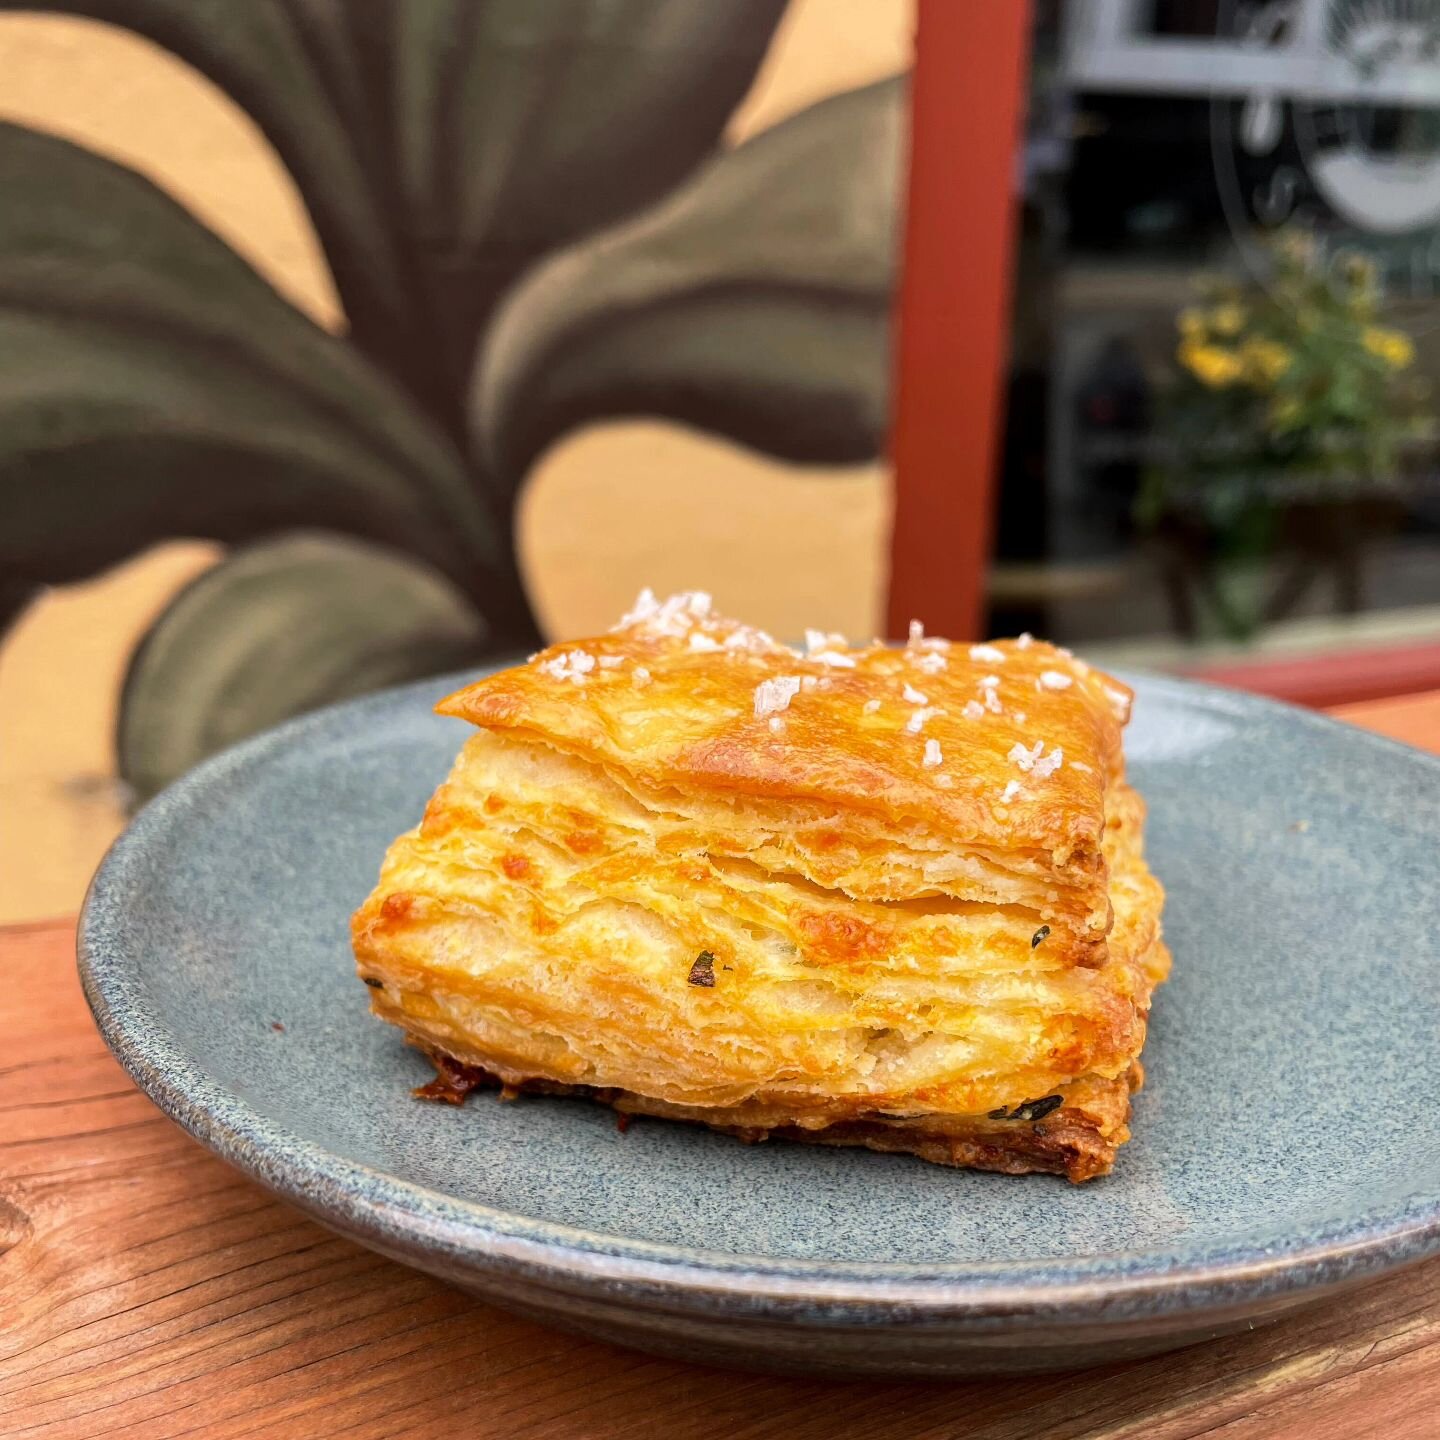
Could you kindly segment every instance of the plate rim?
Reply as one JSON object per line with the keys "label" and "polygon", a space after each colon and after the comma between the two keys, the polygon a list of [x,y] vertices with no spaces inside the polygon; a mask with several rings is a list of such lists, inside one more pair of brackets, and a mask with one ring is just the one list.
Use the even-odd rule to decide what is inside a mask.
{"label": "plate rim", "polygon": [[[1007,1321],[1120,1321],[1252,1304],[1376,1275],[1440,1252],[1440,1187],[1433,1183],[1392,1202],[1326,1224],[1299,1243],[1226,1242],[1166,1251],[1122,1251],[1067,1258],[937,1262],[851,1261],[741,1254],[627,1237],[522,1215],[455,1196],[346,1158],[266,1117],[204,1071],[149,1008],[124,943],[126,880],[131,868],[144,863],[145,847],[212,787],[333,725],[338,711],[351,717],[444,693],[484,671],[470,670],[399,686],[317,709],[230,747],[187,773],[139,810],[108,850],[89,885],[76,930],[81,986],[103,1039],[132,1080],[161,1110],[207,1148],[279,1196],[378,1245],[572,1293],[619,1286],[632,1302],[644,1298],[754,1317],[795,1314],[893,1319],[898,1305],[919,1318]],[[1116,674],[1143,694],[1161,692],[1191,707],[1279,711],[1301,724],[1395,756],[1440,778],[1440,756],[1268,697],[1174,677],[1125,670]]]}

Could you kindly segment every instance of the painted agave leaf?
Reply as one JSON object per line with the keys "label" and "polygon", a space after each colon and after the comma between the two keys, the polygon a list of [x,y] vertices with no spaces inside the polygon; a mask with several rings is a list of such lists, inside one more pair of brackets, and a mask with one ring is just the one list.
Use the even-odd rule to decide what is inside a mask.
{"label": "painted agave leaf", "polygon": [[479,441],[503,476],[519,479],[542,448],[564,430],[593,416],[641,413],[665,416],[724,431],[782,458],[835,463],[870,458],[880,449],[886,420],[889,317],[893,278],[895,207],[903,145],[905,84],[891,79],[823,101],[717,158],[656,207],[544,261],[517,287],[498,315],[482,354],[473,405]]}
{"label": "painted agave leaf", "polygon": [[[468,665],[484,651],[484,625],[468,598],[433,569],[403,554],[362,541],[325,533],[299,533],[239,548],[180,592],[149,633],[130,664],[120,710],[119,750],[131,759],[128,781],[147,794],[177,773],[249,733],[322,704],[392,683]],[[192,703],[175,705],[176,694],[192,696]],[[247,616],[244,626],[233,623],[237,612]]]}
{"label": "painted agave leaf", "polygon": [[2,8],[56,10],[106,21],[146,36],[208,76],[255,119],[297,182],[332,271],[353,338],[458,436],[477,335],[496,299],[538,255],[662,195],[710,151],[766,51],[785,0],[331,0],[0,0]]}
{"label": "painted agave leaf", "polygon": [[295,310],[227,246],[141,176],[61,140],[9,124],[0,127],[0,420],[0,571],[29,587],[83,578],[162,538],[190,535],[238,541],[279,528],[309,524],[385,539],[459,578],[480,558],[499,563],[499,541],[478,512],[465,459],[353,346],[324,332]]}
{"label": "painted agave leaf", "polygon": [[727,154],[720,134],[763,59],[786,0],[302,0],[65,0],[45,6],[0,0],[0,8],[47,8],[100,19],[144,34],[206,74],[254,117],[296,180],[334,276],[348,331],[330,336],[301,315],[220,240],[144,178],[63,141],[0,125],[0,625],[40,586],[82,578],[169,536],[210,536],[238,548],[177,598],[133,657],[117,737],[121,774],[146,795],[215,748],[318,703],[537,639],[512,543],[516,491],[540,450],[584,417],[615,413],[668,415],[795,461],[832,461],[876,454],[882,426],[901,91],[892,83],[829,101]]}

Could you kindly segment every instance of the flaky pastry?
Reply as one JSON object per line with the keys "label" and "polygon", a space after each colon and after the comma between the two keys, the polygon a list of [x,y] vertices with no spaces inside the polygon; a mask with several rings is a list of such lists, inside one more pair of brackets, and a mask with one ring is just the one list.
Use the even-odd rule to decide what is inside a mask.
{"label": "flaky pastry", "polygon": [[1127,1129],[1152,991],[1170,965],[1159,926],[1163,892],[1142,859],[1143,802],[1125,780],[1121,740],[1131,692],[1062,650],[1029,638],[970,646],[914,635],[904,649],[811,633],[802,652],[711,612],[708,596],[688,593],[660,603],[647,593],[616,630],[482,678],[438,707],[477,726],[416,828],[390,846],[376,888],[353,918],[354,950],[376,1014],[396,1024],[437,1063],[432,1095],[456,1100],[476,1086],[585,1093],[625,1111],[702,1122],[753,1140],[769,1136],[907,1152],[936,1162],[1012,1172],[1052,1171],[1080,1181],[1109,1170]]}

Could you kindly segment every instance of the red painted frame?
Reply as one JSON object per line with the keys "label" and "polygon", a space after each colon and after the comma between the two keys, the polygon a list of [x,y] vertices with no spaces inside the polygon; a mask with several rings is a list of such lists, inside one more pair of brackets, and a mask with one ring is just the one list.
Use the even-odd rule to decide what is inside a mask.
{"label": "red painted frame", "polygon": [[1392,646],[1269,659],[1205,667],[1192,671],[1195,677],[1317,708],[1323,708],[1440,689],[1440,642],[1408,646]]}
{"label": "red painted frame", "polygon": [[917,0],[915,62],[912,80],[910,158],[896,357],[896,397],[891,438],[895,497],[887,626],[890,636],[904,635],[910,617],[919,617],[934,631],[960,638],[976,638],[983,623],[1002,412],[1002,384],[1007,365],[1021,133],[1026,97],[1031,21],[1031,0]]}

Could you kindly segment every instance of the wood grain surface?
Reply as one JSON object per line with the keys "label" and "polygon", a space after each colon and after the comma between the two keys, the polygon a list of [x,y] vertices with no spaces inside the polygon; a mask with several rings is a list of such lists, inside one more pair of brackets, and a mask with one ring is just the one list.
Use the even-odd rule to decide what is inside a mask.
{"label": "wood grain surface", "polygon": [[[247,1436],[260,1440],[503,1437],[784,1437],[788,1440],[1059,1437],[1063,1440],[1269,1440],[1429,1440],[1440,1433],[1440,1261],[1414,1267],[1261,1330],[1147,1360],[1063,1375],[948,1383],[828,1382],[739,1375],[640,1356],[522,1322],[331,1235],[238,1176],[166,1121],[129,1083],[96,1034],[74,975],[72,921],[0,930],[0,1436],[44,1440]],[[1440,694],[1374,715],[1440,750]]]}

